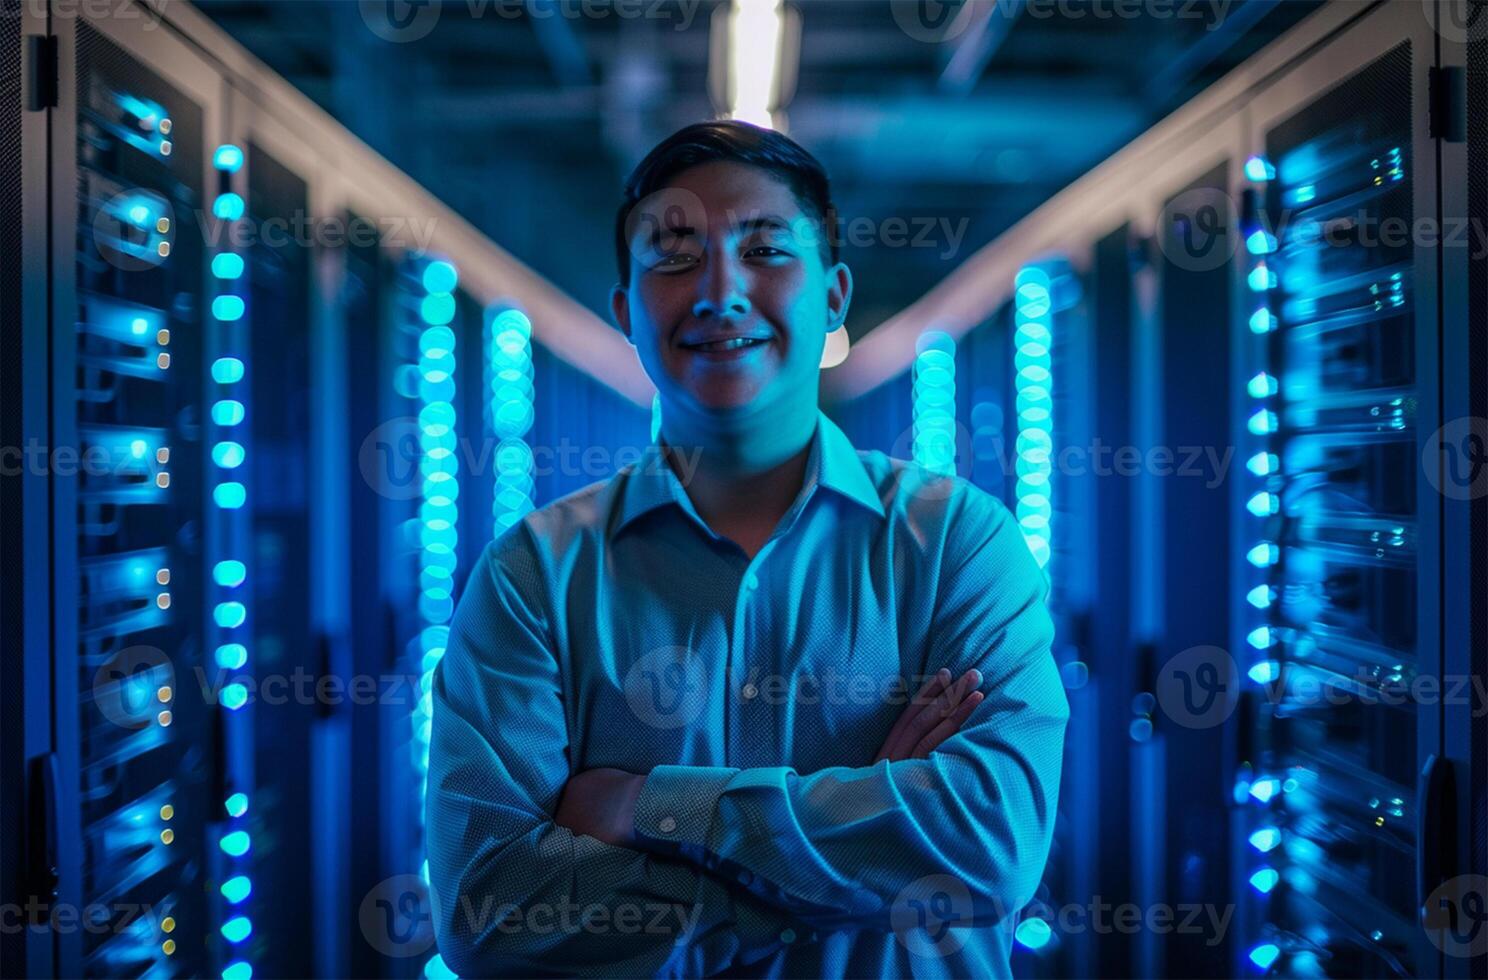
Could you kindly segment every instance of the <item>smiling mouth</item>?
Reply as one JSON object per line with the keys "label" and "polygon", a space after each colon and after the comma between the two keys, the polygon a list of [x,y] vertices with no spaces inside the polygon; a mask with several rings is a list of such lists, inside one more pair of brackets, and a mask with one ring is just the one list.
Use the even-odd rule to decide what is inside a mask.
{"label": "smiling mouth", "polygon": [[686,349],[701,352],[723,352],[737,350],[767,344],[768,340],[760,338],[739,337],[725,340],[713,341],[695,344],[681,344]]}

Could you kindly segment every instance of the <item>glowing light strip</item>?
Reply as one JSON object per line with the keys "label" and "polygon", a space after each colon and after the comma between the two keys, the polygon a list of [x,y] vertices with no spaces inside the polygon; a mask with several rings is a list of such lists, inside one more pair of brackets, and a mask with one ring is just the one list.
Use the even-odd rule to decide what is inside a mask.
{"label": "glowing light strip", "polygon": [[[211,306],[221,352],[211,366],[211,378],[219,390],[211,407],[212,439],[210,457],[214,472],[213,504],[220,509],[223,530],[247,521],[234,517],[247,503],[247,491],[239,476],[247,455],[240,429],[247,416],[248,403],[244,361],[249,348],[242,278],[245,263],[241,255],[224,248],[210,262],[216,290]],[[254,933],[248,902],[253,889],[250,873],[251,836],[247,828],[248,796],[238,779],[228,778],[229,795],[223,800],[222,834],[217,843],[226,860],[219,931],[224,946],[223,980],[250,980],[253,970],[244,948]],[[250,576],[245,555],[214,554],[210,561],[215,597],[212,616],[217,640],[214,658],[218,666],[235,672],[241,678],[224,686],[219,695],[221,706],[235,716],[247,703],[248,691],[240,676],[248,666],[248,593],[243,589]],[[221,190],[213,204],[213,214],[222,221],[238,221],[247,210],[243,198],[229,189],[233,174],[241,169],[244,154],[238,146],[224,143],[212,154]],[[252,739],[251,718],[231,716],[225,728],[229,742]],[[246,538],[246,526],[239,535],[218,534],[231,541]],[[240,754],[230,749],[228,759]]]}
{"label": "glowing light strip", "polygon": [[535,412],[530,320],[520,310],[496,307],[487,311],[487,328],[489,395],[487,423],[498,442],[495,452],[496,472],[492,506],[494,534],[498,536],[533,509],[535,489],[533,478],[534,462],[531,446],[522,438],[531,430]]}
{"label": "glowing light strip", "polygon": [[1052,299],[1049,276],[1042,268],[1032,265],[1022,268],[1015,279],[1014,385],[1017,417],[1015,515],[1029,547],[1040,567],[1047,566],[1052,554],[1052,461],[1053,457],[1052,378]]}
{"label": "glowing light strip", "polygon": [[913,435],[912,452],[914,460],[929,471],[946,475],[955,474],[956,440],[955,409],[955,341],[944,331],[930,330],[920,336],[916,343],[917,354],[912,366],[912,401]]}
{"label": "glowing light strip", "polygon": [[728,93],[730,117],[766,128],[775,127],[774,113],[784,29],[784,0],[733,0],[728,19]]}

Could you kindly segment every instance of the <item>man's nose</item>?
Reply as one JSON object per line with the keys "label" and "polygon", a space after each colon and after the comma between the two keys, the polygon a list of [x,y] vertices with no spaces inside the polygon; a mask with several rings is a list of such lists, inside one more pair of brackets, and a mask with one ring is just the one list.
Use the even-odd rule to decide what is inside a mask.
{"label": "man's nose", "polygon": [[747,282],[742,264],[729,258],[714,259],[711,255],[698,282],[698,296],[693,307],[693,316],[700,319],[711,316],[726,317],[741,317],[747,315],[752,309],[747,293]]}

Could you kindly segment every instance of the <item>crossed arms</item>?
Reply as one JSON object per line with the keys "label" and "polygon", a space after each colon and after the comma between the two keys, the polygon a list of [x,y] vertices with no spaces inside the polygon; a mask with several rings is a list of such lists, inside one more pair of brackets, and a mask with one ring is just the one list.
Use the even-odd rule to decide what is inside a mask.
{"label": "crossed arms", "polygon": [[[977,926],[1017,914],[1039,883],[1051,833],[1068,708],[1049,650],[1053,630],[1043,603],[1044,581],[1004,510],[994,518],[965,530],[969,540],[942,574],[926,661],[937,676],[905,710],[871,766],[833,767],[803,776],[790,769],[659,766],[643,776],[610,769],[572,774],[559,668],[540,603],[523,588],[533,564],[522,526],[492,544],[470,579],[433,685],[434,718],[427,820],[436,928],[445,962],[462,976],[516,973],[709,975],[839,929],[888,931],[895,902],[923,877],[947,873],[967,885]],[[524,928],[521,917],[535,909],[587,909],[594,918],[616,923],[637,910],[675,908],[671,929]]]}

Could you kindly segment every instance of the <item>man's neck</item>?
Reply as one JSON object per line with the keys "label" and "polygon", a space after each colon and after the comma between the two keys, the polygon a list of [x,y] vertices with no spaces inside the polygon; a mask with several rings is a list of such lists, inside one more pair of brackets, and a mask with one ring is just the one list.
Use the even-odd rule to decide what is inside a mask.
{"label": "man's neck", "polygon": [[676,453],[684,454],[693,464],[691,475],[678,471],[693,506],[711,529],[738,542],[750,556],[757,552],[795,500],[802,487],[817,422],[816,407],[808,413],[798,408],[787,416],[753,420],[746,426],[719,424],[714,420],[678,417],[676,412],[663,423],[669,462],[677,472]]}

